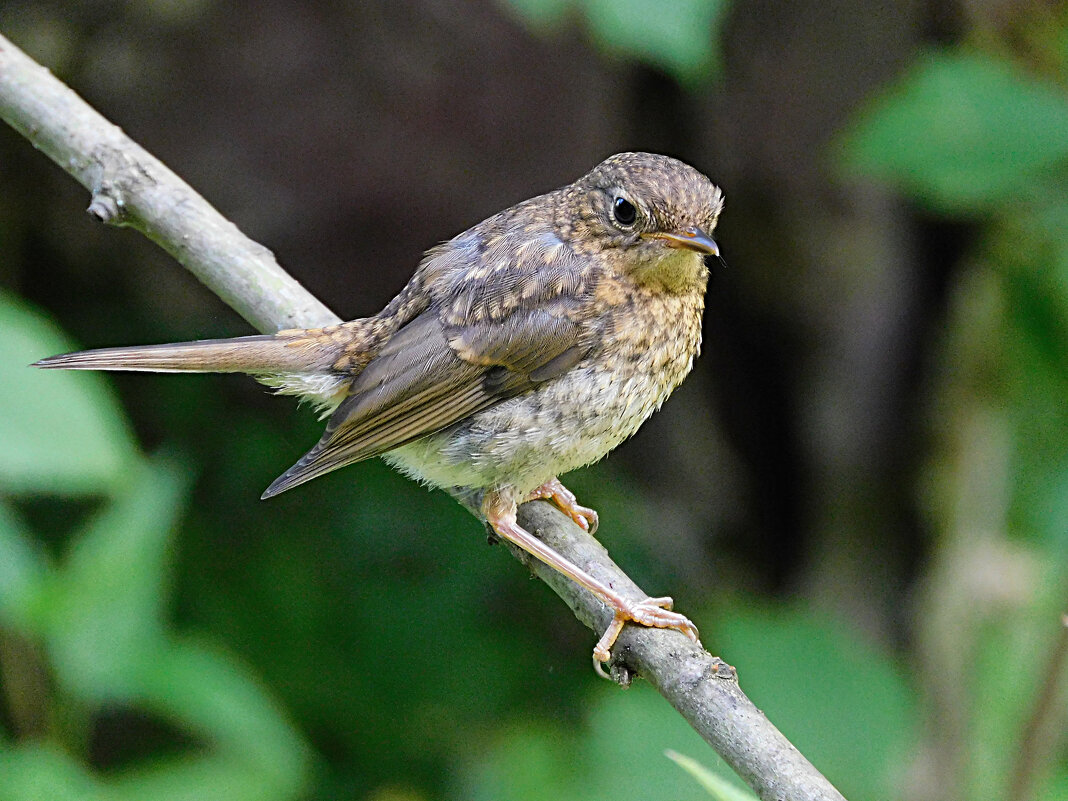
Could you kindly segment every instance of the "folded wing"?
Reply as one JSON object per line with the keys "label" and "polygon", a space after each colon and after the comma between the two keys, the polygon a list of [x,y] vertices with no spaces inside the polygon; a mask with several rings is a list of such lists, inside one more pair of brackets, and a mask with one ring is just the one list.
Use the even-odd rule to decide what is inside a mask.
{"label": "folded wing", "polygon": [[[446,302],[436,304],[395,333],[353,383],[349,395],[332,415],[320,443],[266,489],[264,499],[340,467],[378,455],[456,423],[477,412],[559,376],[579,362],[590,350],[576,312],[583,300],[582,292],[574,293],[574,282],[561,294],[558,282],[509,305],[500,303],[500,287],[491,279],[465,288],[474,298],[455,293]],[[461,317],[454,314],[457,307],[465,309]]]}

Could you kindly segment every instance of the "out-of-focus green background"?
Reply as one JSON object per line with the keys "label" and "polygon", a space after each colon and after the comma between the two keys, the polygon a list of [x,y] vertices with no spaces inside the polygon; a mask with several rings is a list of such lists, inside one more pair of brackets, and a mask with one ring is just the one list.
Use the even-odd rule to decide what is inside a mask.
{"label": "out-of-focus green background", "polygon": [[[1064,3],[664,0],[403,0],[399,2],[0,0],[0,29],[190,182],[344,318],[374,313],[399,289],[425,249],[511,203],[570,181],[608,154],[628,148],[668,152],[696,165],[724,187],[728,202],[717,236],[728,264],[710,282],[704,353],[692,377],[631,443],[567,483],[601,513],[601,539],[650,593],[671,593],[769,716],[852,801],[1068,798],[1063,615],[1068,593],[1068,12]],[[375,462],[354,466],[264,504],[259,492],[318,438],[319,422],[243,377],[61,374],[28,370],[29,361],[72,348],[238,335],[251,329],[142,236],[93,224],[84,190],[5,126],[0,146],[0,800],[366,799],[373,801],[709,798],[706,790],[663,752],[669,748],[727,776],[730,772],[647,686],[623,692],[589,670],[593,638],[443,493],[428,493]]]}

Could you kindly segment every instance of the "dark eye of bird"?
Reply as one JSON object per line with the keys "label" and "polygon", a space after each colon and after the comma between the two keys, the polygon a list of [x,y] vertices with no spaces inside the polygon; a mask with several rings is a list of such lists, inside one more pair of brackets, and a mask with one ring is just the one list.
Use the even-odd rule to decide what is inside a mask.
{"label": "dark eye of bird", "polygon": [[629,226],[634,224],[637,218],[637,211],[634,205],[622,197],[616,197],[613,203],[613,215],[616,222],[623,226]]}

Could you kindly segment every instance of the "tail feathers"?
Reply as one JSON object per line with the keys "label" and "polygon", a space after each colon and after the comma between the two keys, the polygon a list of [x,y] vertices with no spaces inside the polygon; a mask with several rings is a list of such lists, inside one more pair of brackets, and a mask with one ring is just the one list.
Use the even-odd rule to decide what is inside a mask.
{"label": "tail feathers", "polygon": [[341,349],[334,343],[327,344],[311,338],[270,335],[254,335],[236,338],[205,340],[169,344],[110,348],[83,351],[49,357],[36,362],[33,366],[50,369],[174,372],[235,372],[259,375],[294,373],[316,373],[328,371]]}

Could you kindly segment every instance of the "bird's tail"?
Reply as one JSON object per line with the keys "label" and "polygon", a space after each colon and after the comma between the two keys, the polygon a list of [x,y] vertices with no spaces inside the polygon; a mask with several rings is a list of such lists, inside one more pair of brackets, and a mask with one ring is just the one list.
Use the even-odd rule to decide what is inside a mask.
{"label": "bird's tail", "polygon": [[173,372],[237,372],[259,375],[326,372],[342,352],[342,345],[325,336],[298,336],[296,331],[273,335],[256,335],[225,339],[215,339],[156,345],[105,348],[51,356],[36,362],[33,366],[49,369]]}

